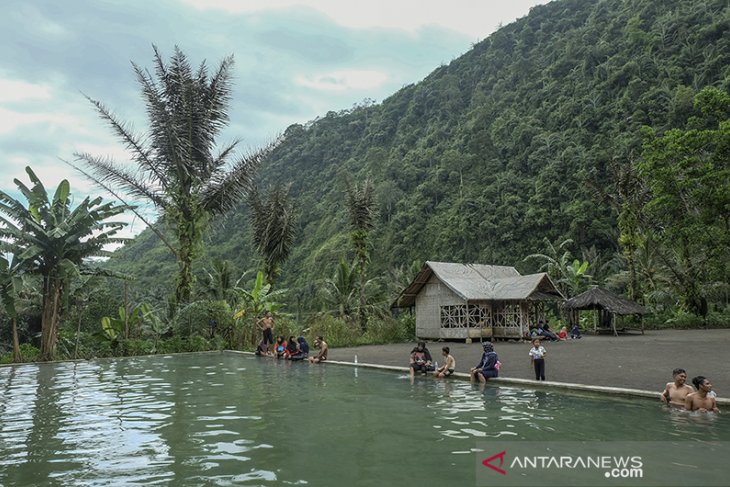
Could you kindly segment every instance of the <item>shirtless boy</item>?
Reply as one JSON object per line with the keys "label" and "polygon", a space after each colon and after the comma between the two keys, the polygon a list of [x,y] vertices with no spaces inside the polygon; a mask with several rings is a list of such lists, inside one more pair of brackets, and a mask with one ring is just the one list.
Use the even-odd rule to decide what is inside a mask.
{"label": "shirtless boy", "polygon": [[274,344],[273,333],[274,321],[272,313],[268,310],[263,317],[257,321],[257,324],[263,332],[263,339],[261,343],[263,349],[265,354],[269,355],[271,351],[269,347]]}
{"label": "shirtless boy", "polygon": [[715,398],[708,395],[712,390],[712,385],[709,380],[702,376],[698,376],[692,379],[692,383],[697,387],[697,391],[687,395],[685,399],[685,409],[690,411],[711,412],[719,413]]}
{"label": "shirtless boy", "polygon": [[322,336],[318,336],[315,338],[314,345],[315,347],[319,348],[319,353],[314,357],[310,357],[309,360],[310,363],[317,363],[327,360],[328,345],[324,341]]}
{"label": "shirtless boy", "polygon": [[685,370],[681,368],[677,368],[673,370],[673,376],[674,382],[667,383],[665,389],[661,395],[661,400],[671,406],[680,407],[685,407],[685,399],[687,395],[693,393],[694,389],[690,385],[686,384],[687,375]]}

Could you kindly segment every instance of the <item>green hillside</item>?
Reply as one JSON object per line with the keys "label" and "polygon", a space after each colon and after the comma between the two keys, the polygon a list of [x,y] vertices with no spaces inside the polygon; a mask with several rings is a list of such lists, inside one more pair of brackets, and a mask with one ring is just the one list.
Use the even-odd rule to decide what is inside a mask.
{"label": "green hillside", "polygon": [[[515,265],[523,271],[535,270],[535,263],[523,262],[524,256],[544,250],[544,237],[553,243],[571,237],[575,256],[583,250],[606,261],[618,252],[617,212],[605,199],[614,193],[619,168],[637,161],[642,151],[641,126],[651,126],[659,133],[682,126],[695,114],[692,97],[707,85],[730,91],[730,4],[722,0],[560,0],[532,9],[528,16],[504,27],[449,64],[437,68],[421,82],[406,86],[378,105],[368,103],[340,112],[330,112],[307,124],[287,127],[283,141],[260,171],[261,186],[291,184],[291,193],[300,211],[297,241],[278,285],[291,288],[304,307],[316,308],[315,290],[320,279],[331,276],[341,256],[351,257],[344,195],[346,178],[357,181],[371,175],[375,183],[380,215],[373,238],[371,274],[383,276],[414,261],[432,260]],[[110,265],[137,277],[137,289],[166,294],[174,284],[175,261],[148,230],[115,254]],[[258,266],[245,207],[241,207],[213,226],[207,242],[207,255],[231,260],[241,272]]]}

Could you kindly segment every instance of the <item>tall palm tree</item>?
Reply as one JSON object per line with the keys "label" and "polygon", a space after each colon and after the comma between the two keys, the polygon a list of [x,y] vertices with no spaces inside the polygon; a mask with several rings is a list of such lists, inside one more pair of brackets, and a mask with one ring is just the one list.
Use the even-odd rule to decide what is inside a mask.
{"label": "tall palm tree", "polygon": [[367,323],[367,318],[365,314],[366,306],[366,281],[367,267],[370,261],[369,246],[369,233],[374,228],[377,211],[374,196],[374,186],[371,180],[368,176],[361,185],[348,183],[347,188],[347,206],[349,215],[351,231],[351,238],[355,252],[355,259],[359,281],[359,301],[358,314],[361,328],[365,330]]}
{"label": "tall palm tree", "polygon": [[254,243],[264,262],[264,272],[268,282],[273,283],[281,271],[281,266],[290,255],[295,236],[296,213],[294,205],[289,196],[289,186],[282,188],[276,188],[270,191],[267,198],[263,199],[255,188],[250,195],[249,202],[252,210],[251,217],[254,230]]}
{"label": "tall palm tree", "polygon": [[110,159],[83,153],[75,155],[89,170],[79,170],[120,199],[114,187],[129,197],[152,203],[163,218],[173,229],[177,242],[169,242],[155,226],[150,226],[176,257],[179,269],[176,287],[176,298],[179,304],[190,302],[193,286],[192,262],[200,254],[203,238],[211,218],[232,208],[251,188],[256,168],[274,144],[258,152],[233,159],[238,140],[219,148],[215,139],[229,122],[228,109],[231,97],[232,56],[226,57],[211,75],[204,61],[196,70],[192,68],[185,54],[176,47],[169,63],[165,63],[158,50],[154,47],[154,74],[132,62],[147,109],[149,124],[146,134],[138,135],[99,101],[89,98],[101,117],[125,145],[136,167],[132,168],[117,163]]}
{"label": "tall palm tree", "polygon": [[57,330],[62,311],[61,298],[70,278],[77,273],[88,257],[108,255],[103,247],[110,244],[124,241],[113,237],[125,224],[120,222],[105,222],[106,219],[122,213],[127,207],[102,202],[100,197],[93,199],[85,198],[75,209],[71,209],[70,185],[67,180],[61,181],[51,200],[45,188],[30,167],[26,167],[26,171],[33,185],[30,189],[18,179],[13,180],[28,203],[27,209],[21,202],[0,190],[0,251],[11,253],[18,261],[18,269],[40,275],[43,279],[41,354],[41,360],[51,360],[56,346]]}

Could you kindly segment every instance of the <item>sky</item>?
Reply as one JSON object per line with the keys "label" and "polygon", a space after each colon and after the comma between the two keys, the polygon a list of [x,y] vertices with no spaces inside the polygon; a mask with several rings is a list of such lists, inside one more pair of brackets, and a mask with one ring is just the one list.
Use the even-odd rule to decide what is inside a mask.
{"label": "sky", "polygon": [[[62,161],[74,162],[74,153],[86,152],[124,162],[128,160],[124,148],[101,121],[86,96],[101,101],[139,133],[145,130],[145,110],[130,62],[152,69],[154,44],[168,60],[177,45],[197,67],[203,60],[213,67],[231,53],[235,60],[231,123],[221,136],[221,144],[240,138],[244,153],[273,140],[293,123],[305,123],[332,110],[337,112],[369,99],[378,103],[408,84],[417,83],[439,66],[451,62],[498,28],[528,14],[530,8],[548,0],[370,0],[366,2],[339,0],[87,0],[4,0],[0,25],[0,189],[20,198],[13,178],[29,183],[24,167],[31,166],[51,194],[62,179],[70,180],[72,193],[78,201],[90,194],[110,197]],[[130,237],[145,228],[131,213],[123,218],[131,224],[123,234]]]}

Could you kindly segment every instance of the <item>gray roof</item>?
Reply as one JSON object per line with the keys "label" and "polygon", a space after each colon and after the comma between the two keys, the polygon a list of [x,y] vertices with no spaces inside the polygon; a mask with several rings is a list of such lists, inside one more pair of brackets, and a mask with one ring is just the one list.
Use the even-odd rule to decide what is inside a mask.
{"label": "gray roof", "polygon": [[603,309],[615,314],[623,315],[640,314],[638,315],[648,314],[650,311],[646,308],[632,301],[615,294],[605,289],[597,287],[593,287],[587,291],[572,298],[566,301],[563,306],[568,309]]}
{"label": "gray roof", "polygon": [[442,263],[430,261],[425,263],[422,269],[413,281],[399,296],[391,307],[410,307],[414,305],[416,296],[423,286],[434,275],[445,285],[456,294],[466,301],[529,300],[564,299],[546,273],[542,273],[523,276],[513,267],[476,264]]}

